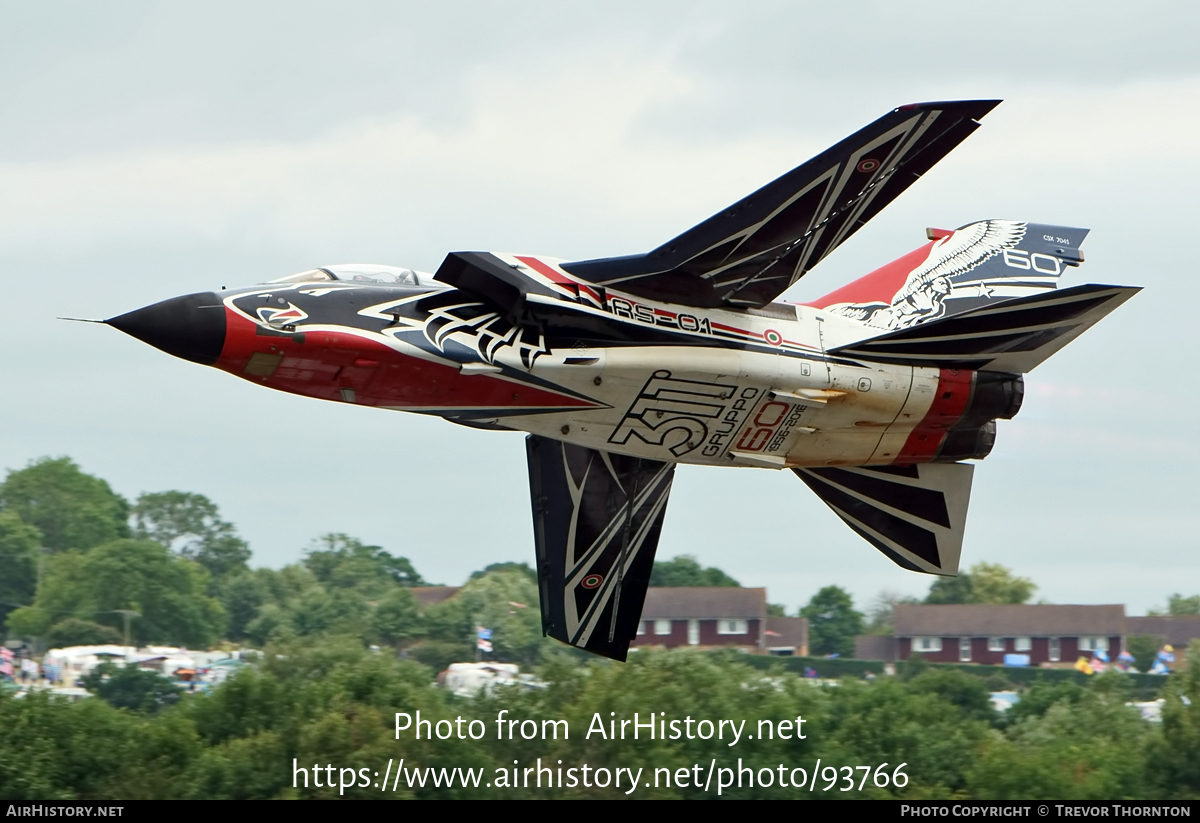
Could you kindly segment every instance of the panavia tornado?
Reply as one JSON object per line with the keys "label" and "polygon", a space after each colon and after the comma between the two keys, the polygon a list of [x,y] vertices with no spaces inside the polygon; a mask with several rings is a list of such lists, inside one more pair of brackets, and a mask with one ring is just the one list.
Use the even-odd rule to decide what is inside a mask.
{"label": "panavia tornado", "polygon": [[1056,289],[1064,269],[1080,265],[1087,230],[1003,219],[982,220],[953,230],[929,229],[925,245],[819,299],[806,303],[778,302],[778,297],[974,131],[999,101],[960,101],[903,105],[757,191],[646,254],[571,262],[536,254],[451,252],[432,275],[386,265],[331,265],[244,288],[179,296],[104,322],[164,351],[274,389],[337,402],[428,414],[476,428],[525,432],[544,633],[561,641],[621,661],[637,631],[676,464],[790,469],[860,536],[904,569],[942,575],[957,574],[974,466],[992,450],[998,419],[1011,419],[1022,406],[1023,376],[1135,294],[1138,288],[1097,284]]}

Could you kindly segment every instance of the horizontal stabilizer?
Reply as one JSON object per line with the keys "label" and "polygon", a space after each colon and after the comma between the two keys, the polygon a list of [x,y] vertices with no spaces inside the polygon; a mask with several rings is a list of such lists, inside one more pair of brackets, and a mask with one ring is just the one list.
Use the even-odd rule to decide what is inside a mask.
{"label": "horizontal stabilizer", "polygon": [[979,126],[979,120],[1000,102],[993,100],[913,104],[897,108],[826,151],[647,254],[564,263],[561,267],[572,275],[593,284],[660,301],[692,306],[740,308],[765,306],[807,272],[931,168]]}
{"label": "horizontal stabilizer", "polygon": [[910,365],[987,370],[1015,374],[1028,373],[1138,292],[1140,288],[1102,285],[1083,285],[1000,302],[963,313],[888,333],[834,349],[835,354]]}
{"label": "horizontal stabilizer", "polygon": [[602,656],[625,661],[631,640],[636,636],[671,486],[675,464],[614,454],[531,435],[527,439],[527,447],[543,629],[546,635]]}
{"label": "horizontal stabilizer", "polygon": [[792,470],[853,530],[900,566],[913,571],[943,575],[957,575],[974,466],[963,463],[846,468],[797,468]]}

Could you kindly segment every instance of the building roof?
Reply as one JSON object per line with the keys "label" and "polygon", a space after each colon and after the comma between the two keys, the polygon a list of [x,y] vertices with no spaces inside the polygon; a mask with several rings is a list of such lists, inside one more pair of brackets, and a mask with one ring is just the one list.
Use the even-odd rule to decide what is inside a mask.
{"label": "building roof", "polygon": [[1191,640],[1200,638],[1200,615],[1173,615],[1169,616],[1144,616],[1127,618],[1128,635],[1150,635],[1163,637],[1166,643],[1179,647],[1186,647]]}
{"label": "building roof", "polygon": [[781,648],[792,647],[798,649],[808,647],[808,622],[806,618],[794,617],[766,617],[766,636],[763,644],[768,648]]}
{"label": "building roof", "polygon": [[1044,637],[1089,635],[1122,636],[1126,634],[1126,620],[1123,605],[1082,605],[1016,604],[1006,605],[959,604],[955,605],[895,605],[894,610],[895,637],[927,636],[1040,636]]}
{"label": "building roof", "polygon": [[461,587],[445,586],[423,586],[409,588],[420,607],[424,609],[456,595]]}
{"label": "building roof", "polygon": [[642,614],[642,619],[766,619],[766,588],[714,587],[650,587],[647,592]]}

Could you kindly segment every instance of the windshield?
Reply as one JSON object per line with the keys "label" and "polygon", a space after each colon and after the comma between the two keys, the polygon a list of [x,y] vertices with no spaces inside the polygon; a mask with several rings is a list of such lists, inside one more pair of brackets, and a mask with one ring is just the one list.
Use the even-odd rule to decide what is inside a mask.
{"label": "windshield", "polygon": [[419,285],[416,274],[411,269],[389,266],[365,264],[343,264],[324,267],[324,270],[334,275],[338,281],[367,282],[390,285],[404,285],[415,286]]}
{"label": "windshield", "polygon": [[284,277],[275,279],[268,281],[270,283],[296,283],[326,281],[331,281],[335,279],[330,273],[321,269],[313,269]]}
{"label": "windshield", "polygon": [[420,282],[415,272],[406,268],[372,264],[340,264],[306,271],[269,281],[271,283],[294,283],[332,281],[342,281],[388,285],[419,286]]}

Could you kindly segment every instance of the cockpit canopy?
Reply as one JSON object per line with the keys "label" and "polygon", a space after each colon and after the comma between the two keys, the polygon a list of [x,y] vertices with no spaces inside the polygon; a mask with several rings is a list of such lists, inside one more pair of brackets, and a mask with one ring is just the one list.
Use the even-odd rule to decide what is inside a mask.
{"label": "cockpit canopy", "polygon": [[269,281],[271,283],[296,283],[332,281],[394,286],[409,286],[413,287],[439,285],[432,281],[432,276],[419,274],[410,269],[384,265],[368,264],[339,264],[310,270]]}

